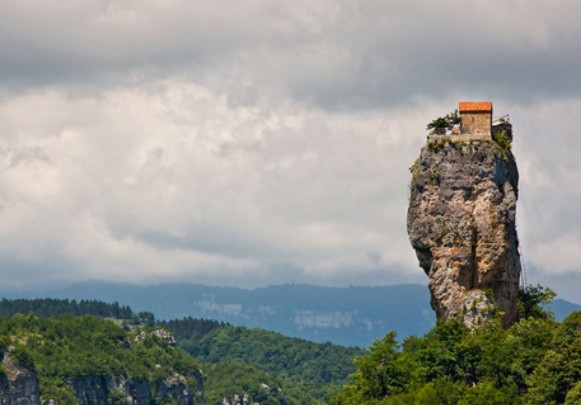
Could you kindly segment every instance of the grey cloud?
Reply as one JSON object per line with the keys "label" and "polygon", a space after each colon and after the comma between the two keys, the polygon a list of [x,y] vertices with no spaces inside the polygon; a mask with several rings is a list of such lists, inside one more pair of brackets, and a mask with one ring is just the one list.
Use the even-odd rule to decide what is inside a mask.
{"label": "grey cloud", "polygon": [[[4,132],[13,136],[4,138],[0,146],[16,151],[30,145],[43,149],[46,160],[26,160],[4,172],[0,186],[8,208],[1,212],[0,239],[4,256],[15,250],[41,264],[55,253],[65,258],[63,266],[80,276],[96,272],[107,278],[119,273],[126,280],[160,276],[204,278],[206,273],[227,274],[235,279],[237,274],[266,273],[271,281],[295,276],[273,275],[281,261],[302,270],[312,278],[329,278],[336,270],[398,265],[410,261],[410,255],[402,255],[399,249],[389,251],[385,228],[403,228],[404,212],[384,203],[392,199],[400,206],[405,199],[406,169],[414,154],[409,141],[393,131],[388,117],[378,113],[343,115],[308,109],[287,100],[279,106],[257,104],[253,108],[229,105],[225,98],[201,86],[180,82],[162,82],[138,87],[106,89],[94,95],[77,95],[62,91],[28,93],[0,104]],[[398,145],[407,153],[385,160]],[[397,179],[377,175],[378,169],[399,174]],[[376,251],[380,258],[370,261],[365,251]],[[35,106],[43,114],[30,116],[30,106]],[[62,277],[71,274],[63,268]],[[49,240],[51,249],[42,247]]]}
{"label": "grey cloud", "polygon": [[581,65],[577,21],[571,16],[578,15],[580,6],[572,0],[560,3],[558,7],[548,4],[528,5],[495,1],[467,6],[455,0],[433,4],[425,1],[397,2],[279,2],[276,7],[266,1],[216,2],[178,2],[169,7],[156,2],[111,2],[94,0],[84,2],[55,4],[24,1],[4,5],[2,41],[0,47],[3,57],[0,73],[4,87],[19,81],[40,84],[110,80],[125,82],[129,76],[148,78],[181,74],[215,87],[221,92],[226,85],[231,96],[236,98],[235,83],[246,82],[237,92],[258,88],[254,98],[267,89],[278,89],[301,99],[334,109],[364,108],[395,105],[420,96],[439,98],[458,93],[500,97],[522,103],[535,99],[575,94],[579,89],[578,70]]}
{"label": "grey cloud", "polygon": [[[580,175],[577,113],[581,107],[578,73],[581,59],[578,18],[581,3],[569,0],[553,4],[524,2],[396,1],[237,1],[123,1],[35,2],[25,1],[0,3],[0,158],[4,171],[0,173],[0,257],[27,271],[11,279],[14,283],[46,270],[57,278],[123,277],[128,281],[168,278],[199,281],[263,283],[303,281],[331,284],[425,281],[405,234],[408,171],[424,140],[426,122],[453,109],[460,99],[493,99],[496,113],[511,113],[516,135],[514,147],[521,170],[521,206],[532,207],[528,216],[518,207],[523,252],[539,268],[531,277],[546,278],[573,271],[567,249],[581,248],[576,211],[581,196],[575,180]],[[559,257],[544,259],[537,253],[553,248]],[[12,274],[6,266],[0,274]]]}

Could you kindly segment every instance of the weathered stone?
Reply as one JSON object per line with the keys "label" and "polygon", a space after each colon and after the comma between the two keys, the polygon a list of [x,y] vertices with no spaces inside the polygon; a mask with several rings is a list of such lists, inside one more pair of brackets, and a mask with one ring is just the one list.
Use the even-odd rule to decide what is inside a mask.
{"label": "weathered stone", "polygon": [[419,158],[411,168],[412,176],[407,223],[410,240],[416,252],[420,265],[428,276],[431,295],[431,304],[439,319],[463,317],[465,324],[472,325],[491,316],[495,309],[501,311],[504,326],[509,326],[516,321],[516,303],[521,269],[515,221],[518,186],[518,173],[516,163],[509,149],[496,143],[491,136],[485,137],[479,136],[469,140],[462,137],[431,135],[422,150]]}
{"label": "weathered stone", "polygon": [[66,382],[73,388],[76,397],[82,405],[111,403],[112,397],[122,397],[125,403],[135,405],[144,405],[164,400],[170,400],[177,405],[195,405],[203,402],[203,385],[200,373],[192,376],[195,383],[194,387],[188,385],[186,377],[180,374],[172,373],[156,383],[140,378],[128,378],[124,376],[106,375],[89,375],[77,376]]}
{"label": "weathered stone", "polygon": [[35,405],[40,404],[40,397],[37,373],[34,367],[20,365],[13,355],[14,349],[11,345],[6,351],[0,349],[0,362],[1,366],[0,377],[0,404],[27,405]]}
{"label": "weathered stone", "polygon": [[[123,397],[123,403],[138,405],[145,405],[162,400],[168,401],[180,405],[193,405],[203,403],[203,384],[201,372],[189,376],[194,386],[190,385],[185,376],[175,373],[170,374],[156,383],[143,379],[111,375],[90,375],[75,376],[64,382],[71,386],[80,404],[102,404],[114,402],[113,397]],[[10,347],[5,351],[0,347],[0,404],[21,405],[39,405],[41,401],[37,374],[33,366],[21,366],[14,358],[12,353],[14,349]],[[49,398],[43,398],[42,403],[58,405],[56,400]]]}

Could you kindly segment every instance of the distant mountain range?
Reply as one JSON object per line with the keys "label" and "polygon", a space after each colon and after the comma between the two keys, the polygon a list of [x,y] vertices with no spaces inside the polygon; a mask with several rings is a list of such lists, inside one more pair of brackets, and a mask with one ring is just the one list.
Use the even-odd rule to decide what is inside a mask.
{"label": "distant mountain range", "polygon": [[[213,319],[241,326],[256,327],[274,331],[293,337],[298,337],[318,342],[330,342],[347,346],[368,347],[374,339],[382,338],[388,331],[395,330],[400,340],[410,335],[422,335],[434,326],[435,316],[429,304],[429,294],[427,286],[411,284],[369,287],[354,286],[342,288],[300,284],[269,286],[264,288],[248,289],[209,286],[186,283],[175,283],[144,286],[95,281],[72,284],[64,287],[23,292],[7,292],[0,295],[7,298],[43,298],[94,299],[128,305],[135,311],[148,311],[154,313],[156,318],[161,320],[178,319],[186,317]],[[573,311],[581,309],[581,305],[558,299],[550,306],[559,320]]]}

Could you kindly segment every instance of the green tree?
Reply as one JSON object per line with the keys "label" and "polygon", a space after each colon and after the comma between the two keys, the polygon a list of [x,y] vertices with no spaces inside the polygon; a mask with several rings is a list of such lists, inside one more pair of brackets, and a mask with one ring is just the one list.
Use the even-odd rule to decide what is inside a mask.
{"label": "green tree", "polygon": [[399,351],[399,346],[395,339],[395,332],[390,332],[381,339],[375,341],[367,354],[355,359],[354,363],[358,369],[350,377],[352,381],[339,396],[334,399],[337,404],[360,404],[366,401],[378,400],[388,396],[405,392],[409,381],[411,371]]}
{"label": "green tree", "polygon": [[543,305],[549,305],[556,295],[555,292],[550,289],[539,285],[535,286],[531,286],[521,287],[519,290],[517,304],[517,319],[525,319],[531,317],[545,319],[553,317],[553,314],[544,309]]}
{"label": "green tree", "polygon": [[503,328],[499,318],[491,320],[472,330],[468,330],[459,319],[440,324],[422,338],[408,337],[400,347],[394,340],[394,334],[390,333],[370,349],[369,353],[356,361],[357,371],[351,375],[351,380],[333,399],[333,403],[339,405],[361,405],[446,404],[463,405],[476,403],[489,404],[509,404],[546,405],[578,402],[581,395],[581,312],[573,312],[560,324],[542,310],[541,303],[545,303],[552,295],[550,290],[540,287],[530,290],[532,298],[527,302],[528,316],[522,318],[507,331]]}
{"label": "green tree", "polygon": [[408,370],[404,367],[405,365],[401,360],[401,356],[398,349],[399,347],[395,339],[395,332],[390,332],[383,338],[374,342],[367,355],[356,359],[354,363],[359,369],[356,382],[361,388],[365,397],[380,399],[389,395],[404,392],[408,378]]}
{"label": "green tree", "polygon": [[450,113],[442,117],[439,117],[430,122],[427,126],[426,130],[432,130],[437,133],[453,128],[453,126],[460,123],[460,119],[459,115],[458,110],[455,110]]}
{"label": "green tree", "polygon": [[581,405],[581,381],[580,381],[576,383],[576,384],[567,394],[564,405]]}
{"label": "green tree", "polygon": [[513,405],[518,403],[518,392],[515,386],[510,386],[500,390],[492,381],[485,381],[487,382],[480,383],[471,387],[465,388],[462,397],[457,403],[457,405],[472,405],[476,404],[497,405]]}
{"label": "green tree", "polygon": [[102,380],[116,377],[147,381],[152,389],[154,395],[167,377],[180,372],[193,386],[200,376],[198,363],[188,355],[152,336],[150,331],[145,331],[143,336],[137,336],[124,330],[113,321],[89,316],[80,317],[69,315],[48,318],[17,314],[11,317],[0,317],[0,325],[1,345],[14,347],[11,351],[14,358],[19,365],[37,369],[40,390],[43,397],[57,399],[59,403],[72,404],[77,403],[73,387],[74,382],[90,376]]}
{"label": "green tree", "polygon": [[542,358],[538,366],[527,379],[529,390],[526,396],[527,404],[560,404],[565,402],[568,391],[573,390],[581,379],[581,312],[573,312],[555,329],[554,337],[549,348]]}
{"label": "green tree", "polygon": [[[352,362],[353,358],[364,353],[363,349],[342,347],[329,343],[321,344],[295,338],[291,338],[269,331],[224,325],[198,324],[203,329],[208,328],[207,332],[201,334],[195,323],[188,320],[183,326],[178,323],[167,323],[168,327],[180,330],[178,346],[201,361],[213,364],[225,361],[236,361],[279,377],[288,394],[287,399],[296,398],[298,393],[303,392],[308,396],[326,402],[331,394],[339,388],[356,369]],[[191,338],[187,338],[187,333],[191,333]]]}
{"label": "green tree", "polygon": [[527,379],[527,383],[530,387],[525,398],[526,405],[552,405],[563,402],[565,389],[563,378],[562,364],[565,360],[561,354],[551,350],[544,355],[541,363]]}

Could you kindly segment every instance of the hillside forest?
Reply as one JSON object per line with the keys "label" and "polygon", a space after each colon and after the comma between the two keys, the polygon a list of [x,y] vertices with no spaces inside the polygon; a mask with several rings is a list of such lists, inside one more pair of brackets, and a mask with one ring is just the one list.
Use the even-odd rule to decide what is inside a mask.
{"label": "hillside forest", "polygon": [[555,296],[551,290],[538,286],[532,286],[520,291],[518,305],[519,321],[508,330],[502,329],[500,316],[471,331],[460,321],[441,323],[423,337],[409,337],[399,344],[393,332],[374,342],[368,353],[354,360],[358,370],[350,376],[350,381],[334,398],[333,403],[337,405],[379,405],[430,404],[434,405],[455,404],[459,405],[478,404],[523,404],[530,405],[581,404],[581,312],[573,312],[560,323],[544,307]]}
{"label": "hillside forest", "polygon": [[[581,404],[581,312],[573,312],[560,323],[545,308],[554,296],[551,290],[538,286],[521,290],[518,307],[519,321],[506,331],[501,327],[499,319],[493,319],[480,328],[469,330],[460,322],[441,323],[422,337],[410,336],[400,342],[394,332],[389,332],[367,350],[306,341],[263,330],[238,327],[214,320],[186,318],[168,321],[156,321],[154,315],[148,312],[134,313],[129,307],[95,301],[43,300],[0,300],[0,359],[9,356],[20,366],[32,370],[38,377],[39,393],[44,403],[55,398],[58,404],[190,403],[217,404],[255,403],[262,404],[332,404],[336,405],[423,404]],[[0,385],[5,386],[12,376],[5,360],[0,369]],[[147,402],[129,402],[141,395]]]}

